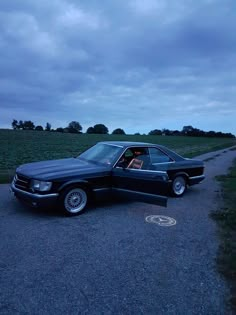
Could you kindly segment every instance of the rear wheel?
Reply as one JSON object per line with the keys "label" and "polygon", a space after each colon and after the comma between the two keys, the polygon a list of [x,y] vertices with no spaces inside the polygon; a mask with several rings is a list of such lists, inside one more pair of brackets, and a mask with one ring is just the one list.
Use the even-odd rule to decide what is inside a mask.
{"label": "rear wheel", "polygon": [[173,196],[178,197],[182,196],[185,193],[187,185],[186,182],[186,178],[182,176],[176,176],[173,180],[171,188],[171,192]]}
{"label": "rear wheel", "polygon": [[88,195],[87,191],[83,188],[79,187],[70,187],[63,192],[60,198],[60,206],[64,213],[71,216],[81,214],[85,209],[88,203]]}

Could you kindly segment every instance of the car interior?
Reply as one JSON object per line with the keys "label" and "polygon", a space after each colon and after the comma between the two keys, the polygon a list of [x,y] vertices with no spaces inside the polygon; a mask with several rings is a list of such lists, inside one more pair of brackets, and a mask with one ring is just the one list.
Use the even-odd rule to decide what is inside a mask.
{"label": "car interior", "polygon": [[167,163],[172,161],[172,159],[167,155],[160,150],[156,148],[144,148],[140,147],[138,148],[131,148],[127,149],[117,164],[118,167],[120,167],[132,169],[139,169],[148,170],[155,169],[155,166],[160,163]]}

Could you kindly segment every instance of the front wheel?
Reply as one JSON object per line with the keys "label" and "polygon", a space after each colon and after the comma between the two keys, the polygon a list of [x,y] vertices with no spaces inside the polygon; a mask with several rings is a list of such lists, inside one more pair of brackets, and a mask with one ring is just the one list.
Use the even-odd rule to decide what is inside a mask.
{"label": "front wheel", "polygon": [[184,193],[186,190],[187,185],[186,183],[186,179],[182,176],[176,176],[173,180],[171,188],[171,192],[173,196],[177,197],[181,197]]}
{"label": "front wheel", "polygon": [[85,189],[78,187],[72,187],[67,189],[62,193],[62,194],[60,198],[60,206],[64,213],[71,216],[81,214],[85,209],[88,203],[88,195]]}

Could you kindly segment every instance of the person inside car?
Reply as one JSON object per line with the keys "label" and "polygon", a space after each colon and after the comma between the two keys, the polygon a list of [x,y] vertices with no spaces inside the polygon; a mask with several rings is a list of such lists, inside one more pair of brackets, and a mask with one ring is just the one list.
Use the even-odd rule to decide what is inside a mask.
{"label": "person inside car", "polygon": [[145,148],[135,148],[134,153],[134,157],[133,162],[135,163],[130,163],[129,168],[145,169],[149,169],[150,161],[149,153],[147,149]]}

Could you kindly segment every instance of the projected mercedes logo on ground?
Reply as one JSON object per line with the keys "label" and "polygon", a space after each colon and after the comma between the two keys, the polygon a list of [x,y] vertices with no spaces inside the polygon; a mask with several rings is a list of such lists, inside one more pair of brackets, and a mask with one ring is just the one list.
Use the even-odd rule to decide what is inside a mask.
{"label": "projected mercedes logo on ground", "polygon": [[149,223],[153,223],[158,224],[158,225],[167,227],[172,226],[177,224],[176,220],[170,217],[161,215],[150,215],[145,218],[145,221]]}

